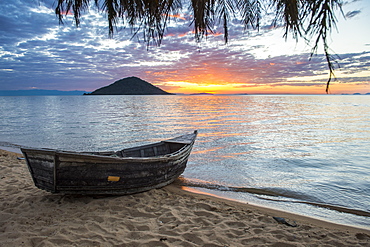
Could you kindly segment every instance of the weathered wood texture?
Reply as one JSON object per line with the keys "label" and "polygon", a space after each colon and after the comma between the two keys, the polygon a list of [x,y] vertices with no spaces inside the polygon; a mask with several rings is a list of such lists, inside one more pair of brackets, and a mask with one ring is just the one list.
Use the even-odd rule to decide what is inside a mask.
{"label": "weathered wood texture", "polygon": [[78,194],[128,194],[140,192],[161,187],[173,182],[185,169],[185,168],[198,131],[194,131],[194,133],[182,136],[162,142],[126,149],[115,152],[94,152],[90,153],[86,152],[81,153],[61,151],[49,149],[39,149],[21,148],[26,160],[35,185],[39,188],[55,193]]}

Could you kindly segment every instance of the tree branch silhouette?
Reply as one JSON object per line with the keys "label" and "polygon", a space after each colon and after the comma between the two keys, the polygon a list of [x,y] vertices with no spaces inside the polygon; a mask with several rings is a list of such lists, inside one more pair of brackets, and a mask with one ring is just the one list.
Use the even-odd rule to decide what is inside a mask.
{"label": "tree branch silhouette", "polygon": [[274,26],[283,26],[285,30],[284,36],[286,39],[290,33],[295,40],[304,39],[305,41],[314,40],[310,60],[317,51],[321,42],[329,71],[329,77],[326,87],[327,94],[337,64],[336,57],[329,52],[328,38],[337,21],[335,11],[342,13],[342,0],[57,0],[55,11],[61,24],[67,14],[73,13],[76,26],[80,25],[81,13],[86,12],[92,3],[103,13],[107,15],[109,37],[114,35],[116,26],[119,20],[129,25],[136,36],[140,31],[148,46],[152,44],[160,46],[168,23],[171,18],[181,12],[186,3],[191,14],[191,19],[189,24],[193,26],[195,38],[198,42],[211,33],[217,24],[222,24],[225,43],[229,41],[229,24],[233,18],[238,19],[244,24],[245,28],[259,29],[263,17],[262,10],[272,9],[275,14],[273,22]]}

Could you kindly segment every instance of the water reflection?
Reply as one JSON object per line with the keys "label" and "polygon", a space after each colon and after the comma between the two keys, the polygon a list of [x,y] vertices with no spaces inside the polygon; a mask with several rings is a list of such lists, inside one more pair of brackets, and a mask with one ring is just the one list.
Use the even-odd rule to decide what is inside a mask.
{"label": "water reflection", "polygon": [[211,182],[228,187],[251,188],[268,191],[279,189],[279,195],[300,195],[298,199],[318,203],[323,203],[367,211],[370,204],[370,169],[368,165],[370,140],[370,98],[365,96],[174,96],[102,96],[0,97],[1,127],[0,141],[15,143],[28,146],[57,148],[72,150],[99,151],[115,149],[160,140],[198,129],[198,138],[184,174],[185,178],[197,179]]}

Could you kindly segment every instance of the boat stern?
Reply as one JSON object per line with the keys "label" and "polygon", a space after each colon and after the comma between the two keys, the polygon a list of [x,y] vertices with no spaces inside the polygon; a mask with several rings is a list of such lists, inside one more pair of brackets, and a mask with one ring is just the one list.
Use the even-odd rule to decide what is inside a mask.
{"label": "boat stern", "polygon": [[56,156],[54,151],[50,150],[20,148],[24,156],[29,170],[33,180],[36,187],[51,192],[56,192],[55,177],[55,162]]}

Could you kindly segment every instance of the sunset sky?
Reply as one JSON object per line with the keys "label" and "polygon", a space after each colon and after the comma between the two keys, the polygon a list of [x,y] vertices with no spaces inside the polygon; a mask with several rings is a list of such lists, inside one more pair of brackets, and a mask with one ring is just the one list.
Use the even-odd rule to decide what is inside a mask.
{"label": "sunset sky", "polygon": [[[132,39],[132,31],[128,28],[120,28],[112,40],[108,38],[108,29],[104,14],[99,13],[93,8],[87,13],[83,14],[80,27],[76,28],[71,16],[67,17],[65,25],[60,25],[54,13],[54,0],[0,0],[0,90],[50,89],[67,91],[72,90],[92,91],[122,78],[136,76],[172,93],[219,93],[223,94],[236,93],[267,93],[324,94],[328,73],[327,65],[320,49],[318,55],[309,60],[312,43],[308,45],[304,41],[284,40],[282,29],[275,29],[266,24],[258,31],[245,31],[242,24],[235,21],[230,26],[229,43],[225,45],[222,34],[211,35],[200,43],[195,41],[187,8],[170,22],[161,46],[148,48],[139,36]],[[345,18],[338,13],[338,30],[333,30],[330,45],[334,53],[338,54],[340,68],[336,69],[337,81],[331,84],[330,90],[332,94],[351,93],[370,93],[370,0],[349,0],[343,7]]]}

